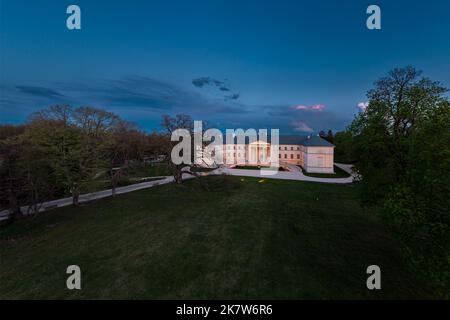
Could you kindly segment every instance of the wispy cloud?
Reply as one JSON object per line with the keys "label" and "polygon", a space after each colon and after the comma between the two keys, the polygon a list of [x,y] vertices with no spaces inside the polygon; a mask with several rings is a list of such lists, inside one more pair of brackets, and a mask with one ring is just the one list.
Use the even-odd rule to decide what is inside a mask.
{"label": "wispy cloud", "polygon": [[192,84],[197,88],[201,89],[203,93],[211,97],[211,98],[220,99],[225,101],[232,100],[237,100],[241,97],[239,93],[233,93],[232,90],[228,84],[228,79],[223,80],[219,80],[209,77],[201,77],[192,80]]}
{"label": "wispy cloud", "polygon": [[192,80],[192,84],[196,87],[202,88],[203,87],[209,85],[213,85],[220,88],[223,91],[228,91],[229,89],[225,86],[225,82],[223,81],[217,80],[210,77],[201,77]]}
{"label": "wispy cloud", "polygon": [[301,121],[293,121],[291,124],[294,130],[294,131],[301,132],[313,132],[314,130],[308,126],[305,122]]}
{"label": "wispy cloud", "polygon": [[63,96],[62,94],[50,88],[33,86],[16,86],[16,90],[17,89],[21,92],[30,95],[32,95],[45,98],[53,98],[57,97],[59,98]]}
{"label": "wispy cloud", "polygon": [[293,107],[292,108],[296,110],[308,110],[323,111],[325,109],[325,105],[323,104],[317,104],[309,106],[303,105],[297,105]]}

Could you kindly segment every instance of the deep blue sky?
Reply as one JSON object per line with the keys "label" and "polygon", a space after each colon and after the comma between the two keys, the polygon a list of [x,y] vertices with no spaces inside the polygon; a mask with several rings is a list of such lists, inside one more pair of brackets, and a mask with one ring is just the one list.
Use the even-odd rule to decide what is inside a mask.
{"label": "deep blue sky", "polygon": [[[198,119],[207,120],[221,128],[279,128],[285,133],[343,129],[358,111],[357,104],[366,101],[365,94],[375,80],[397,66],[412,65],[424,71],[425,75],[450,87],[450,0],[411,1],[299,1],[238,0],[126,1],[42,0],[38,1],[0,0],[0,123],[17,123],[26,120],[26,116],[37,109],[56,103],[97,106],[113,111],[149,130],[159,125],[161,114],[187,113]],[[371,31],[366,28],[366,7],[371,4],[380,5],[382,12],[382,30]],[[70,31],[66,28],[66,7],[71,4],[80,5],[82,14],[82,30]]]}

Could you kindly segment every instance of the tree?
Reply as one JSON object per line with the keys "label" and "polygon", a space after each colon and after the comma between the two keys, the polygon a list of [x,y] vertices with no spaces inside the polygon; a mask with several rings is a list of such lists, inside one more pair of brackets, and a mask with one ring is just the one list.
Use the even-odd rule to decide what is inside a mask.
{"label": "tree", "polygon": [[24,201],[25,193],[25,177],[20,164],[20,158],[23,148],[20,140],[17,136],[11,135],[0,140],[0,193],[1,197],[0,199],[2,208],[9,208],[10,213],[12,218],[16,218],[22,216],[21,205]]}
{"label": "tree", "polygon": [[166,158],[173,174],[174,179],[176,183],[181,184],[183,180],[182,179],[183,173],[189,170],[185,170],[191,165],[186,163],[176,164],[171,157],[171,152],[173,148],[178,142],[174,141],[171,141],[171,136],[174,131],[178,129],[185,129],[188,133],[190,139],[193,135],[194,127],[193,119],[189,116],[180,114],[173,117],[168,116],[170,115],[164,115],[162,121],[162,125],[166,130],[166,137],[164,147],[163,147]]}
{"label": "tree", "polygon": [[0,169],[1,183],[0,185],[2,197],[1,201],[2,207],[9,207],[12,218],[22,217],[21,206],[28,205],[28,213],[39,211],[39,204],[45,200],[51,198],[54,194],[54,185],[51,180],[52,174],[47,155],[41,152],[41,150],[32,144],[27,135],[30,126],[18,126],[13,129],[4,127],[0,128],[0,151],[1,165]]}
{"label": "tree", "polygon": [[[166,133],[164,139],[160,140],[163,144],[161,149],[167,160],[173,174],[176,183],[181,184],[183,180],[183,174],[189,174],[198,177],[202,166],[195,161],[196,158],[203,160],[203,151],[204,143],[202,142],[201,150],[195,150],[194,145],[194,135],[200,140],[198,136],[202,136],[208,124],[203,124],[201,132],[194,132],[194,123],[191,117],[187,115],[180,114],[173,117],[167,115],[163,115],[162,126],[166,129]],[[188,163],[182,163],[178,164],[171,158],[172,150],[178,143],[178,141],[171,141],[172,133],[178,129],[184,129],[188,134],[181,139],[190,139],[190,155]],[[180,156],[184,156],[181,153]]]}
{"label": "tree", "polygon": [[98,174],[107,170],[113,161],[109,152],[111,145],[111,137],[119,125],[120,119],[114,114],[101,109],[90,107],[81,107],[74,109],[68,105],[60,106],[56,105],[34,113],[31,118],[28,140],[41,149],[52,160],[52,169],[56,176],[58,183],[63,185],[72,195],[74,204],[77,205],[81,190]]}
{"label": "tree", "polygon": [[328,142],[333,143],[334,143],[334,138],[332,130],[330,130],[332,129],[328,130],[326,138],[325,138]]}
{"label": "tree", "polygon": [[119,180],[126,174],[129,167],[135,165],[143,165],[149,156],[160,155],[167,147],[167,136],[154,133],[150,136],[138,129],[136,125],[121,119],[116,115],[101,109],[90,107],[79,107],[75,109],[68,105],[55,105],[31,114],[29,123],[22,126],[0,125],[0,208],[8,208],[17,216],[21,215],[20,207],[24,205],[36,212],[43,201],[64,196],[71,193],[74,205],[78,204],[79,194],[85,190],[90,190],[92,180],[108,175],[114,193]]}
{"label": "tree", "polygon": [[406,256],[411,265],[435,284],[441,290],[446,290],[442,284],[449,284],[450,256],[450,248],[448,240],[450,236],[449,207],[449,188],[450,174],[449,169],[450,141],[449,130],[450,126],[449,103],[444,94],[446,90],[437,82],[422,77],[420,72],[411,67],[392,70],[389,74],[376,82],[374,88],[368,92],[369,104],[366,110],[358,115],[348,129],[359,159],[355,166],[362,177],[361,186],[361,200],[364,205],[376,205],[381,207],[385,219],[404,243]]}
{"label": "tree", "polygon": [[71,124],[67,125],[65,122],[52,120],[36,120],[29,124],[27,135],[30,143],[41,151],[51,163],[51,167],[55,176],[56,184],[61,185],[72,194],[74,205],[78,205],[78,201],[81,187],[94,175],[96,167],[96,159],[86,146],[83,144],[84,140],[82,131],[77,127]]}
{"label": "tree", "polygon": [[32,114],[30,117],[31,122],[35,121],[50,120],[56,121],[61,123],[65,126],[68,126],[73,120],[73,108],[69,105],[53,105],[49,107],[38,111]]}
{"label": "tree", "polygon": [[355,153],[354,143],[352,135],[350,131],[343,131],[335,133],[333,140],[334,145],[335,144],[334,154],[334,158],[336,162],[346,163],[350,164],[351,163],[355,163],[359,159],[356,151]]}

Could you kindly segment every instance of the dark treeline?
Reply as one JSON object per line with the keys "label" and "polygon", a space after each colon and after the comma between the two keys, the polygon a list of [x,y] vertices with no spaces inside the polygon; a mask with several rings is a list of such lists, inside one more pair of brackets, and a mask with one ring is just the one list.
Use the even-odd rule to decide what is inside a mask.
{"label": "dark treeline", "polygon": [[108,177],[114,190],[123,168],[141,164],[162,154],[167,144],[167,135],[155,133],[148,134],[140,130],[133,124],[122,119],[113,113],[90,107],[75,108],[56,105],[32,114],[29,121],[22,125],[0,125],[0,195],[0,204],[3,209],[8,208],[14,217],[21,216],[20,206],[31,205],[30,210],[36,210],[41,202],[70,195],[74,198],[72,203],[77,204],[79,195],[91,181],[101,174]]}
{"label": "dark treeline", "polygon": [[335,156],[338,161],[354,163],[357,171],[363,179],[359,182],[361,205],[379,207],[385,220],[404,245],[404,252],[410,266],[428,282],[436,285],[444,296],[450,296],[450,110],[448,98],[444,94],[447,90],[437,82],[422,77],[420,72],[411,67],[392,70],[387,76],[378,80],[373,89],[368,92],[369,104],[366,110],[357,115],[346,131],[337,133],[334,137],[336,147]]}

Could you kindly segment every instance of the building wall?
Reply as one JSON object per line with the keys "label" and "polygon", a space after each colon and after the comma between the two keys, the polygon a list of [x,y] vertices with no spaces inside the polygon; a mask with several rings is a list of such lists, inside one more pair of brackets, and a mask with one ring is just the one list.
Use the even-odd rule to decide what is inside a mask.
{"label": "building wall", "polygon": [[279,161],[281,162],[285,162],[297,165],[302,165],[303,161],[303,157],[301,149],[302,146],[296,145],[279,145]]}
{"label": "building wall", "polygon": [[247,150],[247,146],[245,145],[232,144],[230,145],[224,145],[223,156],[224,163],[227,164],[228,162],[226,161],[233,161],[229,163],[245,164],[246,160]]}
{"label": "building wall", "polygon": [[306,149],[305,162],[303,167],[307,172],[316,173],[334,173],[334,147],[307,147]]}

